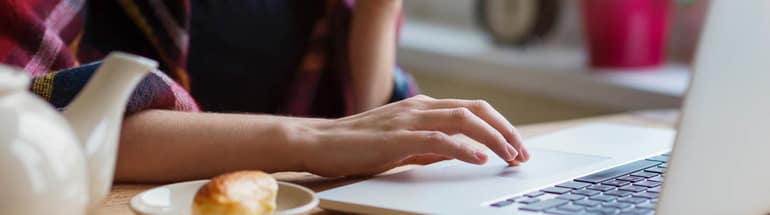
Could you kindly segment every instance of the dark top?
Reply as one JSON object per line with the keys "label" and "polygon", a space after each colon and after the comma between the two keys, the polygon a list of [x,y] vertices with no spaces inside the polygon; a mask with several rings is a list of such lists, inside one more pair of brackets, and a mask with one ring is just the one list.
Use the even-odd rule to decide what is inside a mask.
{"label": "dark top", "polygon": [[191,82],[191,93],[204,111],[227,112],[275,113],[291,82],[297,66],[300,62],[314,22],[320,14],[322,1],[272,0],[191,0],[191,21],[188,59],[187,63]]}

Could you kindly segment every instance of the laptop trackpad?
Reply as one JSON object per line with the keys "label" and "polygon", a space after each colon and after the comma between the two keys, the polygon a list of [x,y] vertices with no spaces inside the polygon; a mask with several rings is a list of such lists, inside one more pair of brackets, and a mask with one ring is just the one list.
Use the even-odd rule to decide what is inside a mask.
{"label": "laptop trackpad", "polygon": [[609,159],[608,157],[556,151],[547,149],[529,148],[532,159],[527,162],[515,167],[509,167],[492,152],[488,152],[490,160],[482,166],[473,165],[457,161],[452,161],[418,169],[380,178],[378,179],[393,182],[416,183],[427,183],[432,184],[444,182],[449,182],[456,183],[460,181],[470,182],[480,180],[514,180],[522,182],[532,179],[540,180],[584,167]]}
{"label": "laptop trackpad", "polygon": [[[498,175],[513,178],[521,179],[534,178],[541,178],[547,176],[552,176],[555,174],[568,172],[570,170],[574,170],[581,167],[585,167],[609,159],[609,157],[604,157],[592,155],[564,152],[534,148],[530,150],[534,157],[529,161],[517,167],[512,167],[506,168]],[[467,164],[466,165],[458,166],[455,168],[467,168]]]}

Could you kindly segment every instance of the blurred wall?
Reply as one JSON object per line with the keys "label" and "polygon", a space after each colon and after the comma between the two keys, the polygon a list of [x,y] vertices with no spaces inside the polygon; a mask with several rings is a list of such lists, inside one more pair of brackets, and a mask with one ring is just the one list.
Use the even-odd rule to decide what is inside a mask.
{"label": "blurred wall", "polygon": [[418,68],[405,67],[406,70],[412,72],[421,89],[424,94],[437,98],[485,99],[499,111],[513,124],[518,125],[541,122],[562,120],[607,114],[609,111],[598,108],[583,106],[537,96],[530,95],[525,93],[499,89],[482,85],[482,84],[444,77],[428,76]]}
{"label": "blurred wall", "polygon": [[[418,68],[401,64],[405,69],[414,75],[423,93],[434,97],[441,98],[483,99],[488,101],[513,123],[518,125],[549,121],[555,121],[606,114],[611,111],[600,108],[583,106],[539,96],[532,95],[522,92],[512,91],[508,89],[497,89],[480,83],[436,75],[428,75],[439,73],[431,72],[424,72],[425,68]],[[421,0],[419,1],[404,1],[404,10],[407,21],[415,20],[466,29],[480,30],[474,19],[474,7],[475,1],[453,1],[449,3],[444,0]],[[566,1],[565,7],[568,8],[560,19],[560,26],[551,40],[543,42],[545,46],[581,46],[580,41],[582,41],[577,23],[576,5],[575,1]]]}

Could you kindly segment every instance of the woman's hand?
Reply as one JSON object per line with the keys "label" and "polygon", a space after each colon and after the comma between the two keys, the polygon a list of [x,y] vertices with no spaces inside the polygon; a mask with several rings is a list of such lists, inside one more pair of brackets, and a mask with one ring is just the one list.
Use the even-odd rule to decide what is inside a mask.
{"label": "woman's hand", "polygon": [[310,134],[303,134],[308,144],[301,147],[303,169],[324,176],[340,176],[376,174],[400,165],[418,163],[428,163],[451,158],[455,158],[469,163],[482,164],[488,159],[484,153],[448,135],[461,133],[487,146],[511,165],[516,165],[529,159],[529,155],[526,149],[522,146],[520,136],[512,125],[486,102],[481,100],[435,99],[422,95],[384,106],[359,114],[335,120],[314,121]]}
{"label": "woman's hand", "polygon": [[149,110],[131,115],[124,120],[115,177],[117,181],[140,182],[171,182],[207,178],[227,172],[248,169],[256,169],[269,172],[292,171],[307,171],[324,176],[342,176],[375,174],[400,165],[417,163],[422,164],[453,158],[476,164],[484,163],[487,159],[486,155],[448,135],[461,133],[486,145],[512,166],[528,160],[529,156],[513,126],[486,102],[451,99],[435,99],[425,96],[418,96],[342,119],[321,119],[245,114],[196,113],[159,110]]}

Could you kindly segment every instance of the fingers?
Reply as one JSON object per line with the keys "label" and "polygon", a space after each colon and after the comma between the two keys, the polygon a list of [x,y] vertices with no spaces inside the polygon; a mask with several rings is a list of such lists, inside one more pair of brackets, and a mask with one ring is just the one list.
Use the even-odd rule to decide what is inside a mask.
{"label": "fingers", "polygon": [[521,138],[518,132],[505,117],[497,111],[490,105],[486,102],[482,100],[470,100],[448,99],[442,99],[431,103],[433,108],[444,108],[458,105],[468,109],[489,124],[504,136],[507,142],[517,149],[521,156],[516,159],[522,162],[528,160],[528,153],[521,143]]}
{"label": "fingers", "polygon": [[442,155],[436,154],[422,154],[420,155],[415,155],[408,158],[402,161],[401,164],[402,165],[412,164],[425,165],[441,161],[447,160],[453,158]]}
{"label": "fingers", "polygon": [[487,156],[482,152],[476,150],[450,137],[445,133],[437,131],[409,131],[403,133],[393,140],[396,140],[385,150],[392,150],[394,156],[402,156],[404,157],[429,153],[436,154],[451,158],[455,158],[462,161],[474,164],[482,164],[486,162]]}
{"label": "fingers", "polygon": [[491,126],[474,114],[465,108],[453,108],[451,109],[439,109],[419,111],[415,115],[414,122],[408,123],[413,126],[412,129],[417,130],[427,130],[440,131],[449,134],[462,133],[471,138],[486,145],[505,161],[511,161],[515,159],[518,153],[512,146],[508,144],[504,137]]}
{"label": "fingers", "polygon": [[413,97],[413,100],[419,101],[414,103],[420,103],[420,105],[413,105],[417,108],[422,110],[429,109],[441,109],[462,107],[467,109],[492,127],[502,135],[508,143],[515,148],[519,155],[516,158],[517,161],[522,162],[529,160],[529,153],[522,144],[521,137],[518,132],[504,116],[497,111],[490,105],[486,102],[482,100],[441,99],[434,99],[430,97],[422,95]]}

